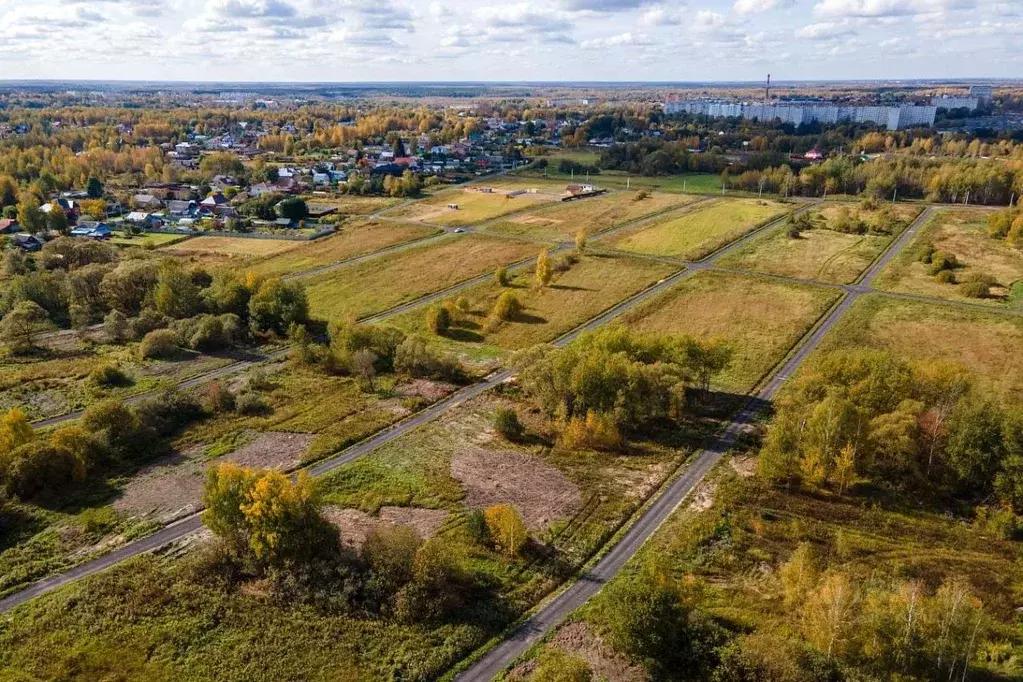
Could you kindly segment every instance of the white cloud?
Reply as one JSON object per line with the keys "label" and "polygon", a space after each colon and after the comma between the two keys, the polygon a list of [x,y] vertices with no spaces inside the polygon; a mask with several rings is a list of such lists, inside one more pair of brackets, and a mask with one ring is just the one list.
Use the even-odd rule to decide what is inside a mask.
{"label": "white cloud", "polygon": [[635,34],[631,32],[626,32],[620,34],[604,38],[600,38],[583,41],[579,44],[582,49],[595,50],[624,46],[646,46],[654,44],[648,37],[642,34]]}
{"label": "white cloud", "polygon": [[814,40],[822,40],[855,35],[856,31],[847,23],[843,22],[821,22],[802,27],[796,31],[796,36],[802,38]]}
{"label": "white cloud", "polygon": [[795,0],[735,0],[734,9],[738,14],[749,14],[769,11],[775,9],[791,7]]}

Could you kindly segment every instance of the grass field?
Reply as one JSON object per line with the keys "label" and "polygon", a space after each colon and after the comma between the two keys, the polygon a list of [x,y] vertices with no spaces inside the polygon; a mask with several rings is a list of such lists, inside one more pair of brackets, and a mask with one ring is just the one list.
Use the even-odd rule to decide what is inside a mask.
{"label": "grass field", "polygon": [[599,244],[621,250],[649,255],[675,257],[692,260],[701,258],[745,234],[756,227],[791,210],[793,206],[774,201],[749,199],[729,199],[718,201],[693,211],[659,217],[646,224],[616,234],[605,240],[598,240]]}
{"label": "grass field", "polygon": [[280,276],[310,270],[369,253],[399,244],[416,240],[439,233],[439,229],[386,221],[382,219],[360,220],[348,221],[333,235],[310,242],[302,242],[298,247],[255,261],[244,262],[243,267],[262,275]]}
{"label": "grass field", "polygon": [[393,206],[402,201],[398,198],[375,196],[343,195],[339,196],[319,196],[314,194],[302,197],[310,204],[337,207],[339,213],[347,215],[369,215]]}
{"label": "grass field", "polygon": [[[443,340],[455,342],[457,346],[484,350],[483,355],[494,355],[498,349],[515,350],[551,340],[595,316],[605,309],[665,277],[677,268],[666,264],[618,256],[592,256],[585,256],[567,271],[556,275],[551,285],[538,292],[532,288],[532,269],[526,270],[512,280],[510,287],[504,288],[493,282],[476,287],[462,294],[468,302],[469,310]],[[512,291],[523,305],[523,310],[513,320],[499,323],[493,329],[486,324],[497,297],[504,291]],[[395,318],[392,323],[410,332],[433,338],[426,326],[426,311],[417,310]],[[485,352],[486,347],[494,348],[493,352]]]}
{"label": "grass field", "polygon": [[[536,184],[524,183],[520,188],[517,181],[505,180],[500,184],[496,179],[494,183],[480,183],[470,187],[453,189],[439,193],[422,201],[405,205],[387,213],[387,217],[452,227],[473,225],[511,213],[537,207],[555,200],[555,194],[531,193],[509,196],[505,190],[530,189],[535,188],[547,191]],[[477,191],[481,187],[500,188],[501,191],[487,192]],[[457,209],[449,208],[449,205],[458,205]],[[556,191],[551,186],[550,191]]]}
{"label": "grass field", "polygon": [[[793,277],[845,284],[855,281],[860,275],[920,211],[919,207],[899,206],[895,209],[899,223],[894,235],[848,234],[828,229],[833,222],[839,206],[828,206],[811,212],[819,226],[814,229],[803,231],[798,238],[789,237],[786,225],[782,225],[756,238],[720,261],[721,265]],[[868,211],[850,205],[853,215],[869,222],[876,212]]]}
{"label": "grass field", "polygon": [[820,352],[838,348],[863,347],[889,350],[898,356],[913,361],[939,360],[960,364],[968,370],[979,387],[1009,401],[1020,401],[1023,397],[1023,355],[1018,351],[1023,345],[1023,318],[920,302],[891,299],[880,296],[862,297],[823,341]]}
{"label": "grass field", "polygon": [[[619,171],[605,170],[598,174],[590,174],[589,181],[593,184],[611,189],[643,189],[674,193],[721,194],[722,178],[715,174],[702,174],[698,173],[666,176],[638,176]],[[546,171],[546,179],[567,182],[586,181],[585,174],[572,177],[571,174],[557,172],[557,162],[563,156],[559,155],[547,157],[549,165]],[[545,169],[531,169],[518,172],[506,177],[545,178]],[[575,159],[571,153],[567,157],[582,163],[595,163],[596,157],[583,152]]]}
{"label": "grass field", "polygon": [[835,301],[839,294],[831,289],[778,282],[759,278],[720,272],[701,272],[685,280],[668,291],[623,316],[624,324],[639,331],[690,335],[699,339],[724,341],[734,348],[731,366],[719,376],[715,384],[719,389],[741,393],[749,391],[791,348]]}
{"label": "grass field", "polygon": [[[877,277],[875,284],[878,288],[954,300],[967,300],[995,306],[1013,305],[1023,307],[1023,303],[1011,295],[1013,286],[1023,282],[1023,250],[1011,247],[1003,240],[994,239],[988,236],[986,222],[988,211],[955,209],[938,212],[918,234],[912,243]],[[929,273],[930,265],[917,261],[922,248],[927,245],[955,256],[964,266],[955,270],[956,280],[963,282],[973,275],[983,274],[993,276],[999,285],[992,288],[990,297],[983,299],[969,299],[964,296],[960,285],[937,283]]]}
{"label": "grass field", "polygon": [[307,242],[301,241],[236,237],[215,237],[199,236],[173,246],[162,249],[163,253],[191,261],[209,265],[224,265],[235,267],[253,260],[264,258],[283,253],[300,247]]}
{"label": "grass field", "polygon": [[445,288],[497,268],[537,254],[540,249],[535,245],[518,243],[477,235],[453,237],[431,244],[346,267],[305,281],[312,314],[320,319],[336,319],[352,316],[361,317],[386,310],[396,305]]}
{"label": "grass field", "polygon": [[488,227],[487,231],[504,234],[537,238],[572,241],[580,230],[593,235],[621,224],[692,203],[699,197],[655,192],[644,198],[638,198],[639,191],[631,191],[559,204],[553,207],[513,217]]}

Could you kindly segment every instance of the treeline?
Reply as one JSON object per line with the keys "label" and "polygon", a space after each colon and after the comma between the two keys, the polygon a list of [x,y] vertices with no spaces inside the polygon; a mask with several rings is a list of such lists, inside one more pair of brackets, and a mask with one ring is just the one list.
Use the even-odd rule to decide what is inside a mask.
{"label": "treeline", "polygon": [[666,142],[652,138],[644,138],[640,141],[614,145],[602,151],[597,166],[602,169],[623,171],[640,175],[657,176],[691,172],[696,173],[719,173],[728,167],[728,161],[719,153],[691,153],[683,142]]}
{"label": "treeline", "polygon": [[942,499],[978,503],[999,502],[1011,515],[1023,512],[1023,412],[1016,407],[1004,407],[980,395],[964,367],[938,362],[909,364],[881,351],[842,351],[826,355],[812,370],[803,374],[777,403],[776,414],[767,430],[760,458],[760,473],[769,481],[797,483],[813,488],[831,487],[842,493],[859,481],[930,494]]}
{"label": "treeline", "polygon": [[213,275],[201,267],[186,269],[173,259],[161,259],[146,251],[134,250],[119,254],[115,247],[95,241],[62,237],[48,242],[38,254],[25,255],[17,249],[5,252],[0,272],[4,286],[0,296],[0,339],[18,353],[33,349],[39,333],[51,327],[80,329],[104,320],[110,337],[117,341],[141,337],[174,324],[182,340],[189,339],[188,346],[206,348],[209,336],[236,337],[247,331],[259,335],[274,334],[284,338],[292,325],[308,322],[308,306],[302,284],[240,275],[230,270],[219,270]]}
{"label": "treeline", "polygon": [[759,170],[747,170],[738,175],[728,174],[723,175],[725,187],[754,192],[762,191],[789,196],[818,196],[838,194],[865,195],[879,199],[918,198],[938,202],[965,203],[989,205],[1006,205],[1023,194],[1023,162],[1006,162],[992,159],[943,161],[910,157],[895,156],[864,162],[848,157],[830,158],[821,163],[804,167],[797,173],[788,165]]}

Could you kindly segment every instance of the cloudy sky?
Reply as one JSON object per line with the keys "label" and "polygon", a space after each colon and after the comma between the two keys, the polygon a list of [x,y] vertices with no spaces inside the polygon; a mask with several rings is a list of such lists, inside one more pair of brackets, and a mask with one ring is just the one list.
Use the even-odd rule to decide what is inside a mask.
{"label": "cloudy sky", "polygon": [[503,3],[467,0],[0,0],[0,78],[281,81],[534,80],[664,81],[761,80],[768,71],[777,79],[832,79],[940,77],[1018,77],[1023,75],[1023,0],[528,0]]}

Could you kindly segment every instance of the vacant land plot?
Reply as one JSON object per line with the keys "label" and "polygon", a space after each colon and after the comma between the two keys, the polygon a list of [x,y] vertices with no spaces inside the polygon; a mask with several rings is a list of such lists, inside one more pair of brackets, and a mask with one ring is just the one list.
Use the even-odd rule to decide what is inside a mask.
{"label": "vacant land plot", "polygon": [[115,232],[110,242],[119,246],[134,246],[146,248],[158,248],[180,243],[191,238],[189,235],[156,233],[149,233],[138,235],[128,235],[124,233]]}
{"label": "vacant land plot", "polygon": [[[495,282],[485,284],[463,293],[468,307],[444,338],[466,344],[488,346],[506,350],[515,350],[551,340],[577,326],[618,302],[656,282],[677,269],[671,265],[626,257],[585,255],[565,272],[557,273],[551,285],[537,292],[532,285],[532,269],[527,269],[512,280],[509,287],[501,287]],[[505,292],[512,292],[522,305],[522,310],[506,322],[487,321],[498,297]],[[426,312],[419,309],[394,319],[394,324],[408,331],[430,336],[426,325]]]}
{"label": "vacant land plot", "polygon": [[[1023,281],[1023,250],[1011,247],[1003,240],[993,238],[988,235],[986,221],[989,211],[956,209],[938,212],[900,256],[879,275],[874,284],[879,288],[954,300],[969,300],[995,306],[1017,304],[1018,300],[1010,295],[1014,287]],[[961,265],[954,270],[956,281],[965,282],[974,276],[987,275],[993,277],[998,284],[991,288],[991,296],[981,299],[966,299],[961,285],[936,282],[931,272],[931,265],[920,261],[920,253],[926,247],[955,256]]]}
{"label": "vacant land plot", "polygon": [[726,391],[747,392],[778,362],[836,300],[839,294],[836,290],[780,282],[719,272],[704,272],[697,274],[624,316],[624,324],[639,331],[690,335],[698,339],[723,341],[735,349],[731,366],[716,380],[716,386]]}
{"label": "vacant land plot", "polygon": [[165,247],[161,252],[197,262],[213,265],[237,266],[259,258],[264,258],[298,248],[307,242],[300,241],[235,237],[211,237],[199,236],[170,247]]}
{"label": "vacant land plot", "polygon": [[638,191],[631,191],[562,203],[554,207],[514,217],[491,226],[486,230],[504,234],[548,239],[573,240],[580,231],[593,235],[622,224],[694,202],[699,198],[689,195],[651,193],[642,197]]}
{"label": "vacant land plot", "polygon": [[314,269],[366,254],[399,244],[416,240],[438,233],[439,229],[378,220],[355,220],[342,225],[336,234],[310,242],[302,242],[300,246],[266,258],[244,263],[242,267],[262,275],[282,276]]}
{"label": "vacant land plot", "polygon": [[375,196],[346,195],[338,196],[328,196],[308,195],[303,198],[312,206],[329,206],[338,208],[338,213],[348,215],[369,215],[393,206],[402,201],[398,198]]}
{"label": "vacant land plot", "polygon": [[701,258],[745,234],[756,227],[791,210],[793,206],[774,201],[750,199],[730,199],[718,201],[696,210],[659,217],[646,224],[616,234],[605,240],[598,240],[600,244],[621,250],[651,255],[683,258],[692,260]]}
{"label": "vacant land plot", "polygon": [[845,207],[853,218],[872,225],[880,213],[855,206],[832,205],[813,210],[810,214],[818,227],[804,231],[797,237],[789,236],[787,226],[783,225],[760,236],[720,261],[722,265],[793,277],[839,283],[852,283],[863,272],[920,211],[919,207],[900,206],[893,209],[895,221],[891,225],[892,234],[850,234],[831,229],[835,224],[840,210]]}
{"label": "vacant land plot", "polygon": [[[511,213],[535,207],[557,200],[557,195],[529,192],[534,187],[504,187],[498,188],[491,185],[476,185],[462,189],[455,189],[443,192],[423,201],[403,206],[387,214],[390,217],[448,226],[463,226],[472,225]],[[493,191],[482,191],[481,187],[491,187]],[[513,195],[508,192],[525,191],[525,193]]]}
{"label": "vacant land plot", "polygon": [[942,360],[964,366],[981,389],[1010,401],[1020,401],[1023,397],[1023,355],[1018,350],[1023,347],[1023,318],[943,305],[893,299],[876,295],[862,297],[825,339],[819,352],[840,348],[860,347],[886,349],[905,359],[915,361]]}
{"label": "vacant land plot", "polygon": [[[40,351],[33,355],[18,357],[0,356],[0,412],[15,407],[22,409],[32,421],[62,415],[108,398],[121,398],[174,384],[192,377],[236,362],[238,358],[225,355],[216,356],[183,350],[172,359],[139,361],[134,344],[127,346],[103,345],[82,348],[73,344],[59,349]],[[125,373],[125,380],[116,385],[100,386],[88,378],[95,369],[113,365]]]}
{"label": "vacant land plot", "polygon": [[536,255],[537,246],[474,235],[452,237],[442,241],[346,267],[305,281],[312,314],[321,319],[338,319],[349,316],[361,317],[386,310],[396,305],[445,288],[504,265]]}
{"label": "vacant land plot", "polygon": [[[720,194],[722,185],[721,176],[716,174],[692,174],[657,176],[641,176],[619,171],[605,170],[589,177],[589,182],[598,186],[613,189],[644,189],[675,193]],[[543,179],[545,175],[549,179],[557,179],[564,183],[586,181],[584,175],[557,172],[558,161],[555,157],[550,159],[547,169],[539,169],[523,171],[506,177],[534,178]],[[583,164],[592,161],[578,161]]]}

